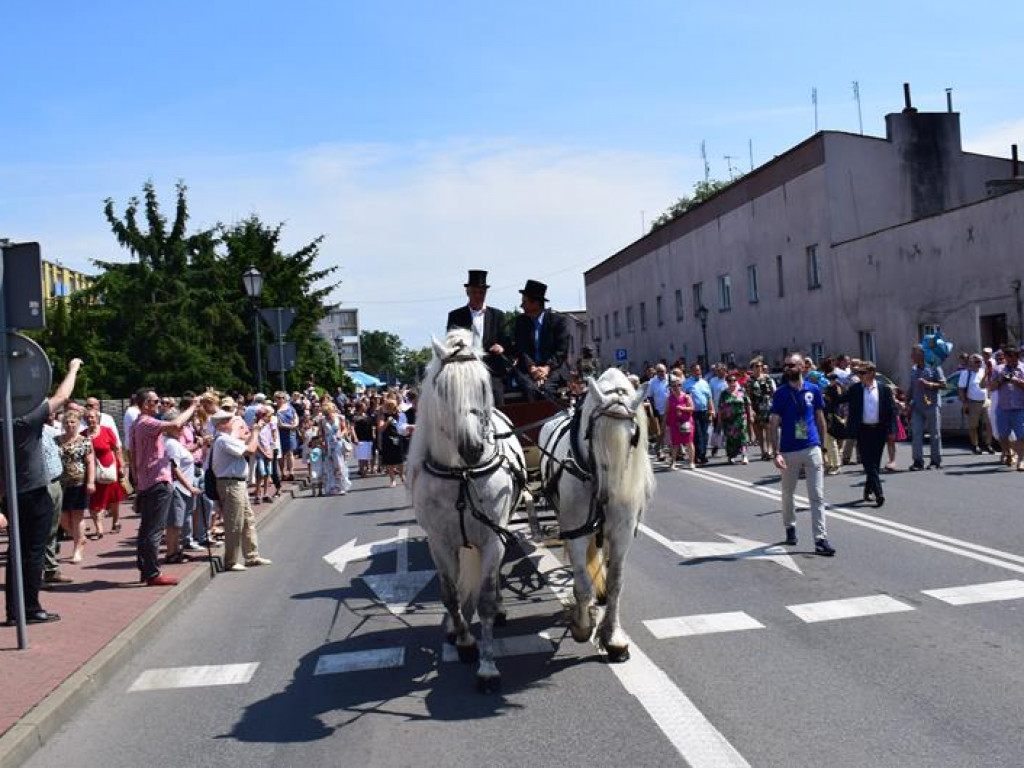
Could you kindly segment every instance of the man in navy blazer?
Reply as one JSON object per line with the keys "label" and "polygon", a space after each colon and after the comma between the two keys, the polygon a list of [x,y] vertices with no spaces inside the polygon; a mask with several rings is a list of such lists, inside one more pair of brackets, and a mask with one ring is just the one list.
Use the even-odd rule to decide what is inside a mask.
{"label": "man in navy blazer", "polygon": [[483,358],[491,373],[492,390],[496,407],[504,404],[504,385],[503,380],[508,368],[504,356],[505,352],[509,345],[505,328],[506,322],[504,311],[485,305],[488,286],[487,281],[487,272],[482,270],[469,270],[467,281],[464,285],[468,299],[468,304],[448,312],[447,329],[463,328],[474,332],[474,340],[478,341],[485,354]]}
{"label": "man in navy blazer", "polygon": [[523,314],[517,316],[514,329],[514,338],[517,368],[534,386],[526,388],[527,399],[536,400],[542,392],[552,397],[565,382],[565,366],[568,354],[569,334],[566,318],[546,307],[546,284],[529,279],[521,291]]}
{"label": "man in navy blazer", "polygon": [[840,402],[845,402],[849,405],[847,428],[849,437],[855,438],[866,475],[864,501],[875,501],[876,506],[881,507],[885,501],[880,474],[880,466],[888,435],[895,433],[898,408],[892,388],[887,384],[877,380],[875,363],[863,362],[858,372],[860,380],[849,387],[840,398]]}

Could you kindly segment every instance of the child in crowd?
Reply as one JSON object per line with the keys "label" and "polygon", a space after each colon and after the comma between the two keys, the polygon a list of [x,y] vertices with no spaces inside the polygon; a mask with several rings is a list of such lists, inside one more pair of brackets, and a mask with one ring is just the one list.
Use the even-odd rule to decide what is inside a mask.
{"label": "child in crowd", "polygon": [[309,474],[310,487],[314,496],[322,496],[324,488],[324,458],[323,441],[314,431],[306,444],[306,458]]}
{"label": "child in crowd", "polygon": [[270,502],[269,485],[273,471],[274,453],[274,427],[271,420],[271,412],[269,408],[261,407],[257,414],[257,418],[254,427],[259,432],[257,451],[255,455],[255,472],[256,482],[253,503]]}

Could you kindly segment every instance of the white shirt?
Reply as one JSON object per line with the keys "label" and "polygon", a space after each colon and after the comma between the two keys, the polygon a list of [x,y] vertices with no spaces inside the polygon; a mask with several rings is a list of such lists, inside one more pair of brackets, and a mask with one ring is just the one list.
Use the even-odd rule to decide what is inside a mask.
{"label": "white shirt", "polygon": [[984,368],[980,368],[976,371],[972,371],[968,368],[961,372],[957,388],[966,389],[966,396],[969,401],[982,402],[988,400],[988,394],[984,388],[979,385],[985,373]]}
{"label": "white shirt", "polygon": [[470,307],[471,318],[472,322],[472,329],[474,337],[474,343],[478,346],[482,346],[482,342],[484,334],[484,329],[485,307],[483,307],[479,310],[475,310]]}
{"label": "white shirt", "polygon": [[127,444],[131,446],[131,433],[133,425],[140,415],[140,409],[136,406],[128,406],[123,416],[124,435],[124,439]]}
{"label": "white shirt", "polygon": [[245,457],[246,447],[245,442],[226,433],[218,432],[217,438],[214,444],[211,458],[213,472],[218,479],[223,478],[246,479],[248,470],[248,465]]}
{"label": "white shirt", "polygon": [[[167,436],[164,442],[166,455],[173,463],[176,468],[192,483],[194,479],[194,459],[191,453],[175,438]],[[175,478],[174,485],[175,489],[186,495],[190,495],[189,489]]]}
{"label": "white shirt", "polygon": [[871,385],[863,384],[863,414],[862,423],[868,425],[875,425],[879,423],[879,392],[877,382]]}

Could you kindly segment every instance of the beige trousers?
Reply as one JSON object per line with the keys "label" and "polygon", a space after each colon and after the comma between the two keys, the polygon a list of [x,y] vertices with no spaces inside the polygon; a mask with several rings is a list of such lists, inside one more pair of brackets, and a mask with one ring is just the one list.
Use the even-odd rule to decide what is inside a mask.
{"label": "beige trousers", "polygon": [[254,513],[250,504],[245,481],[218,477],[217,485],[225,534],[224,567],[228,568],[239,562],[239,548],[246,562],[259,556],[257,536]]}

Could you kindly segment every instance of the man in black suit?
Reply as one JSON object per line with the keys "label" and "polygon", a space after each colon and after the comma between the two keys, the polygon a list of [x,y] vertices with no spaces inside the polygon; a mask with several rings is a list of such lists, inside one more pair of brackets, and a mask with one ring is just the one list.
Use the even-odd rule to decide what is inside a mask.
{"label": "man in black suit", "polygon": [[521,307],[524,313],[517,317],[514,329],[514,339],[518,369],[534,385],[526,391],[528,400],[537,400],[541,392],[553,397],[565,380],[565,366],[568,353],[569,339],[568,325],[564,317],[546,307],[546,285],[535,280],[528,280],[524,289],[520,290],[522,297]]}
{"label": "man in black suit", "polygon": [[509,346],[505,329],[505,313],[495,308],[486,306],[487,282],[487,272],[482,270],[469,270],[467,283],[464,285],[468,299],[468,304],[453,310],[448,314],[447,329],[462,328],[473,331],[474,339],[485,352],[484,361],[491,373],[492,389],[495,405],[500,406],[504,404],[504,386],[503,379],[507,371],[507,367],[504,357],[505,350]]}
{"label": "man in black suit", "polygon": [[888,435],[895,433],[898,410],[893,390],[888,384],[876,380],[876,365],[871,362],[864,362],[859,370],[860,381],[850,386],[839,400],[849,404],[849,415],[847,425],[849,436],[857,440],[857,446],[866,475],[864,502],[874,500],[877,507],[881,507],[885,501],[880,474],[880,466]]}

